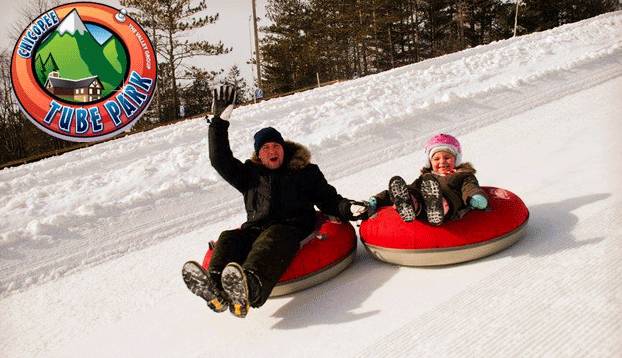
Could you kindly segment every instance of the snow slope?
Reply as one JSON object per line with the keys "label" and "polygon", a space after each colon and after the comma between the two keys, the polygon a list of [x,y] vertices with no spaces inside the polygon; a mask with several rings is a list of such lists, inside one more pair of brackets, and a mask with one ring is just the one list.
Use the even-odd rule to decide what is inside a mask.
{"label": "snow slope", "polygon": [[199,119],[109,142],[25,166],[0,171],[0,349],[6,357],[156,356],[205,357],[241,356],[388,357],[417,356],[622,356],[622,300],[620,226],[622,215],[620,144],[617,134],[622,130],[622,12],[613,13],[555,29],[483,46],[379,74],[234,110],[230,136],[235,155],[243,160],[252,150],[251,135],[268,124],[277,127],[285,136],[308,146],[330,182],[346,197],[362,199],[383,189],[391,176],[399,174],[411,180],[419,173],[422,143],[432,134],[443,131],[457,135],[463,144],[465,160],[474,162],[481,184],[508,188],[523,198],[532,214],[525,238],[506,251],[483,260],[441,268],[406,268],[376,262],[359,246],[356,262],[336,279],[294,295],[273,299],[243,320],[210,312],[201,300],[187,292],[178,271],[186,259],[201,260],[208,241],[245,220],[241,197],[211,169],[207,153],[207,125]]}

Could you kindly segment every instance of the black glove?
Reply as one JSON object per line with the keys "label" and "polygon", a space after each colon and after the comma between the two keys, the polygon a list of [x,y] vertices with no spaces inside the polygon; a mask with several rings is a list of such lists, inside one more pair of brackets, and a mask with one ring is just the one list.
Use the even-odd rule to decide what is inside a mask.
{"label": "black glove", "polygon": [[363,220],[367,220],[369,217],[369,203],[365,201],[356,201],[350,200],[348,220],[352,221]]}
{"label": "black glove", "polygon": [[219,118],[227,121],[230,117],[235,105],[236,96],[236,92],[234,88],[227,85],[223,85],[218,88],[213,88],[213,98],[212,105],[211,109],[213,114],[213,118]]}

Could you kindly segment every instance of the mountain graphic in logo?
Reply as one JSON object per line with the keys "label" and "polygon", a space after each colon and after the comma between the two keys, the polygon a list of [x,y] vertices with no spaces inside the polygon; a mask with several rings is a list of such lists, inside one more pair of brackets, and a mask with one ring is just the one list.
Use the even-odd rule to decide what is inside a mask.
{"label": "mountain graphic in logo", "polygon": [[94,24],[84,24],[75,8],[63,20],[58,26],[38,47],[35,54],[34,64],[37,80],[50,94],[69,102],[81,103],[95,101],[106,97],[122,85],[126,75],[128,64],[128,56],[121,42],[114,34],[102,27]]}

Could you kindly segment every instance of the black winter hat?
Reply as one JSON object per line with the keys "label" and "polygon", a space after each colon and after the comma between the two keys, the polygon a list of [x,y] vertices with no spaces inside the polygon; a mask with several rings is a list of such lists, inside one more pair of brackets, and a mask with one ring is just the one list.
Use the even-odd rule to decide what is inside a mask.
{"label": "black winter hat", "polygon": [[254,138],[254,147],[257,154],[262,146],[266,143],[271,142],[280,143],[278,144],[284,145],[285,142],[280,132],[272,127],[265,127],[255,133]]}

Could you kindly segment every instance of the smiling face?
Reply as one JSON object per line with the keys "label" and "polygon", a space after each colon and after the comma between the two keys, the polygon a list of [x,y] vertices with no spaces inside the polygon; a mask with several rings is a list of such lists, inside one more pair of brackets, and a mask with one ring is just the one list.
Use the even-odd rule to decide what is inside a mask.
{"label": "smiling face", "polygon": [[431,157],[430,161],[432,166],[432,170],[436,173],[443,175],[450,174],[454,172],[455,168],[455,161],[456,159],[454,155],[448,152],[444,151],[438,151]]}
{"label": "smiling face", "polygon": [[263,165],[268,168],[274,170],[280,168],[283,163],[284,157],[284,149],[282,145],[278,143],[274,142],[269,142],[261,145],[258,155],[260,160]]}

